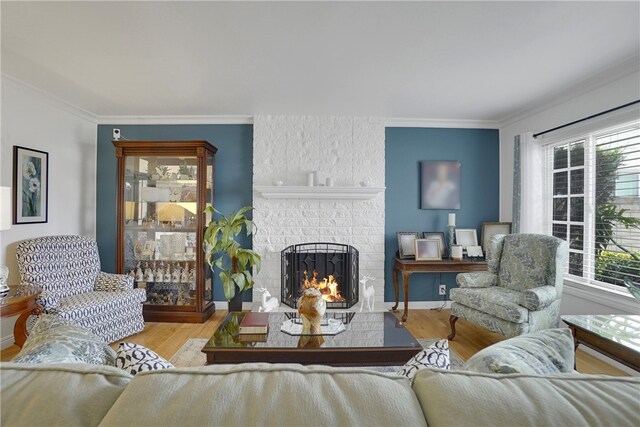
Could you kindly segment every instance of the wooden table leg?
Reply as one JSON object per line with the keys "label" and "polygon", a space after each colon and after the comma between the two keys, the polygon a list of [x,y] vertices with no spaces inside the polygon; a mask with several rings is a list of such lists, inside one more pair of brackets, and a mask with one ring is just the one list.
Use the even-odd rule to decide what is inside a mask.
{"label": "wooden table leg", "polygon": [[411,273],[409,272],[404,272],[403,270],[402,275],[403,284],[404,298],[404,311],[403,315],[401,319],[404,322],[406,322],[408,315],[409,290],[409,281]]}
{"label": "wooden table leg", "polygon": [[398,280],[399,270],[395,268],[393,270],[393,280],[395,292],[395,304],[392,308],[391,311],[393,312],[397,312],[397,308],[399,304],[399,287]]}
{"label": "wooden table leg", "polygon": [[574,370],[577,370],[577,350],[579,345],[579,341],[577,338],[577,330],[574,326],[570,325],[569,326],[573,337],[574,343]]}
{"label": "wooden table leg", "polygon": [[30,311],[23,312],[18,318],[14,326],[14,334],[15,344],[22,348],[28,336],[27,326],[27,322],[28,318],[32,315],[39,315],[43,312],[42,308],[38,305]]}

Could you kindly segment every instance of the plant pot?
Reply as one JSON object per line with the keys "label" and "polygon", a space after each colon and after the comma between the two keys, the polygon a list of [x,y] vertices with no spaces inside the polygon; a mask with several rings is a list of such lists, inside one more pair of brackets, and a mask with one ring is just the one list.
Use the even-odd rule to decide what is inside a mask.
{"label": "plant pot", "polygon": [[242,307],[244,291],[242,293],[237,285],[234,290],[236,291],[234,296],[228,303],[228,310],[231,312],[237,312],[242,311]]}

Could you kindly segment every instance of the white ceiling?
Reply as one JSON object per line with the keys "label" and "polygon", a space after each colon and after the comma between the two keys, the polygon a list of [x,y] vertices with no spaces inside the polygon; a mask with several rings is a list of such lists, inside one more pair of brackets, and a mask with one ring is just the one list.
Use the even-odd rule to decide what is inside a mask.
{"label": "white ceiling", "polygon": [[456,120],[499,120],[545,101],[583,81],[601,75],[623,63],[640,63],[640,2],[405,2],[349,3],[309,2],[290,3],[236,2],[1,2],[2,72],[44,90],[96,115],[247,115],[260,114],[367,115],[401,118],[436,118]]}

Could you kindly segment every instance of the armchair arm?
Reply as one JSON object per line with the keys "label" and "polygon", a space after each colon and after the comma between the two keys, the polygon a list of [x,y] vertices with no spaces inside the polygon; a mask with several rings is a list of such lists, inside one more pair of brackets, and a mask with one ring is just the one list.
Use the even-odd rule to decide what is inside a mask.
{"label": "armchair arm", "polygon": [[461,273],[457,275],[456,280],[458,286],[462,288],[485,288],[497,285],[497,275],[489,272],[474,272],[470,273]]}
{"label": "armchair arm", "polygon": [[96,278],[94,289],[95,291],[112,292],[131,290],[133,289],[133,278],[127,275],[121,274],[114,274],[102,272],[99,272]]}
{"label": "armchair arm", "polygon": [[555,286],[539,286],[541,287],[531,288],[523,292],[523,299],[521,305],[530,310],[537,311],[543,309],[548,306],[559,298],[557,290]]}
{"label": "armchair arm", "polygon": [[[39,296],[36,297],[37,304],[41,306],[46,313],[58,307],[60,299],[58,295],[46,290],[42,290]],[[19,294],[21,292],[21,288],[25,288],[30,286],[34,286],[32,283],[24,280],[21,280],[18,290]]]}

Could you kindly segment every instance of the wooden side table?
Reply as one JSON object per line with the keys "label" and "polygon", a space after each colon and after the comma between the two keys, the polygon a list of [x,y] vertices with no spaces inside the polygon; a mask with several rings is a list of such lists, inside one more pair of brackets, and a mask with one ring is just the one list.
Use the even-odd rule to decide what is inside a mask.
{"label": "wooden side table", "polygon": [[28,285],[30,286],[12,287],[8,295],[0,299],[0,317],[4,318],[19,315],[14,327],[14,334],[15,344],[22,348],[27,338],[28,334],[26,322],[30,315],[40,315],[44,309],[37,303],[36,299],[42,292],[41,288],[34,285]]}
{"label": "wooden side table", "polygon": [[393,273],[393,277],[395,292],[395,304],[391,310],[396,313],[399,302],[399,289],[398,276],[401,272],[402,276],[404,295],[404,312],[402,318],[403,323],[407,320],[408,314],[409,288],[409,280],[411,275],[415,273],[458,273],[462,272],[487,271],[487,263],[484,259],[480,260],[472,260],[466,259],[458,261],[447,259],[431,261],[418,261],[411,259],[401,259],[396,257],[394,261]]}

